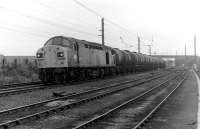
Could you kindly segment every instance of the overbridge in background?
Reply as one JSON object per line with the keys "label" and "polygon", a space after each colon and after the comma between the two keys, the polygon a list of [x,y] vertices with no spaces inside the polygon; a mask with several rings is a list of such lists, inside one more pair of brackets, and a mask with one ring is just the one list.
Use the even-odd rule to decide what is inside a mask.
{"label": "overbridge in background", "polygon": [[168,67],[179,66],[193,66],[195,64],[200,65],[200,58],[199,56],[195,56],[187,55],[188,56],[182,55],[154,55],[154,57],[158,57],[161,58],[165,60]]}

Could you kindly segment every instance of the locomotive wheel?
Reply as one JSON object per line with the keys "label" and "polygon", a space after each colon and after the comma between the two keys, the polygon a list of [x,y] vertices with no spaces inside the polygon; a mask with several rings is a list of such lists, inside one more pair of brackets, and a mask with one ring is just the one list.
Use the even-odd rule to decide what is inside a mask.
{"label": "locomotive wheel", "polygon": [[75,72],[74,77],[73,77],[75,81],[79,81],[81,77],[80,71],[79,70],[75,70]]}
{"label": "locomotive wheel", "polygon": [[67,83],[69,82],[69,78],[66,73],[64,76],[64,81],[62,82]]}
{"label": "locomotive wheel", "polygon": [[62,82],[66,83],[69,82],[69,77],[67,76],[69,76],[67,71],[65,71],[63,77],[64,81]]}
{"label": "locomotive wheel", "polygon": [[74,81],[74,77],[75,75],[73,71],[70,71],[69,74],[69,81],[72,82]]}
{"label": "locomotive wheel", "polygon": [[104,76],[104,69],[100,69],[100,78],[103,78]]}
{"label": "locomotive wheel", "polygon": [[60,81],[61,83],[65,83],[65,77],[63,72],[60,76]]}
{"label": "locomotive wheel", "polygon": [[81,73],[80,79],[83,80],[87,79],[86,78],[86,75],[85,70],[82,70]]}
{"label": "locomotive wheel", "polygon": [[53,82],[53,78],[52,78],[51,74],[46,74],[46,79],[45,79],[47,83],[49,83]]}
{"label": "locomotive wheel", "polygon": [[105,69],[105,76],[108,76],[109,75],[109,71],[106,67]]}
{"label": "locomotive wheel", "polygon": [[88,70],[88,77],[89,79],[93,79],[93,71],[92,70]]}
{"label": "locomotive wheel", "polygon": [[54,82],[56,83],[60,83],[60,79],[59,74],[54,74]]}
{"label": "locomotive wheel", "polygon": [[119,75],[120,75],[120,71],[118,67],[116,70],[116,74]]}

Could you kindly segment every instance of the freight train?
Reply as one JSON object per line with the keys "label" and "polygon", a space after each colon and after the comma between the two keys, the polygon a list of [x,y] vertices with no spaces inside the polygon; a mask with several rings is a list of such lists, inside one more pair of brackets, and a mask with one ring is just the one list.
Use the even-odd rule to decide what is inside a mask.
{"label": "freight train", "polygon": [[39,68],[39,77],[42,81],[47,82],[66,82],[72,79],[76,79],[93,78],[103,77],[109,75],[113,75],[131,73],[142,71],[154,70],[156,69],[165,68],[165,63],[162,59],[134,52],[131,52],[127,50],[119,50],[118,48],[114,48],[96,43],[78,39],[67,37],[60,36],[56,36],[51,38],[45,43],[43,47],[38,50],[36,54],[37,67]]}

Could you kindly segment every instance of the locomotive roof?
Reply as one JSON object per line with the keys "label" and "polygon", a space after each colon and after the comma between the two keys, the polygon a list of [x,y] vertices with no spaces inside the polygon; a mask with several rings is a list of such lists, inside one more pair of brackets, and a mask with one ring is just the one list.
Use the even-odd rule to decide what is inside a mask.
{"label": "locomotive roof", "polygon": [[[105,45],[103,46],[102,44],[88,41],[84,40],[82,40],[70,37],[60,36],[56,36],[51,38],[44,44],[47,45],[48,41],[49,41],[56,38],[62,38],[67,40],[71,42],[72,43],[78,42],[79,43],[90,45],[98,46],[103,48],[114,49],[118,49],[120,51],[130,52],[131,51],[125,50],[121,50],[117,48],[113,48]],[[142,56],[157,60],[162,60],[162,59],[154,57],[144,54],[135,52],[131,52],[133,54],[140,56]]]}
{"label": "locomotive roof", "polygon": [[48,41],[49,41],[56,38],[62,38],[67,40],[71,42],[71,43],[75,43],[75,42],[91,45],[89,44],[102,47],[107,48],[112,48],[110,47],[105,45],[103,46],[102,44],[88,41],[84,40],[82,40],[70,37],[60,36],[56,36],[51,38],[44,44],[47,45]]}

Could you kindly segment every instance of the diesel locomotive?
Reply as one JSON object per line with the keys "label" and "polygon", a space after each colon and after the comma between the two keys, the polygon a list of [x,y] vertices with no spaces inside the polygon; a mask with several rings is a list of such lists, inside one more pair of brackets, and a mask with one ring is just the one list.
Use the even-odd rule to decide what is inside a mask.
{"label": "diesel locomotive", "polygon": [[39,69],[39,77],[42,81],[47,82],[66,82],[72,79],[76,79],[93,78],[103,77],[109,75],[123,74],[128,73],[133,73],[139,71],[145,71],[158,69],[165,68],[165,63],[162,59],[134,52],[131,52],[127,50],[121,50],[107,46],[96,43],[78,39],[67,37],[60,36],[56,36],[51,38],[45,43],[43,47],[38,50],[36,54],[37,66]]}

